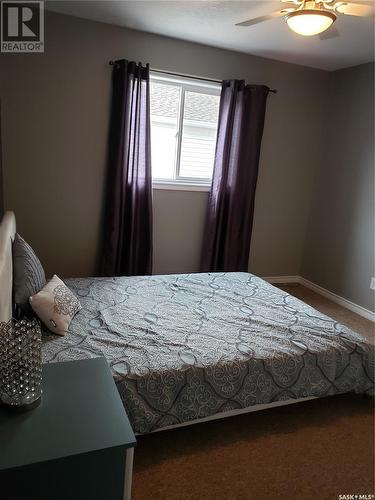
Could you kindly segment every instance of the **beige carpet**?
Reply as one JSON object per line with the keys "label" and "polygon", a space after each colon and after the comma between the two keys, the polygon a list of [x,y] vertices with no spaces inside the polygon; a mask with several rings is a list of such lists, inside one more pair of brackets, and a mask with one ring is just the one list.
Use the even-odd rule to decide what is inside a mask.
{"label": "beige carpet", "polygon": [[368,320],[329,300],[301,285],[281,285],[278,287],[284,290],[316,308],[316,309],[333,318],[357,332],[365,336],[374,343],[375,329],[375,324]]}
{"label": "beige carpet", "polygon": [[[227,500],[246,499],[253,500],[274,499],[312,500],[339,499],[339,494],[374,494],[374,435],[373,400],[353,395],[343,395],[225,419],[140,437],[135,454],[132,500],[178,500],[223,499]],[[301,286],[282,286],[287,291],[341,322],[370,337],[374,335],[374,324],[338,306]]]}

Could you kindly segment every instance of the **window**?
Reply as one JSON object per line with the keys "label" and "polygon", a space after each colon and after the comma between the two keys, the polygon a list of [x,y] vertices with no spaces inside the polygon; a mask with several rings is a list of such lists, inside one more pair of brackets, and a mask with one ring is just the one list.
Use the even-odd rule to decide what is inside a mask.
{"label": "window", "polygon": [[180,77],[175,77],[155,72],[151,72],[151,136],[152,172],[154,184],[202,186],[210,186],[214,163],[220,94],[220,85],[204,81]]}

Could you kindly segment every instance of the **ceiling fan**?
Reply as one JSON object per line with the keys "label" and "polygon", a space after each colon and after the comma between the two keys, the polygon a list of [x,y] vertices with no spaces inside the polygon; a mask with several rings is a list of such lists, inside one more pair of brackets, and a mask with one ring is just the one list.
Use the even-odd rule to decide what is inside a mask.
{"label": "ceiling fan", "polygon": [[[365,17],[373,17],[375,12],[374,1],[351,0],[350,2],[333,0],[280,0],[286,4],[293,4],[293,6],[287,7],[269,14],[244,21],[236,24],[236,26],[251,26],[278,17],[283,17],[291,29],[298,34],[305,36],[312,36],[322,33],[332,26],[336,20],[338,15],[356,16]],[[332,28],[332,36],[338,36],[338,32]],[[322,39],[332,37],[322,36]]]}

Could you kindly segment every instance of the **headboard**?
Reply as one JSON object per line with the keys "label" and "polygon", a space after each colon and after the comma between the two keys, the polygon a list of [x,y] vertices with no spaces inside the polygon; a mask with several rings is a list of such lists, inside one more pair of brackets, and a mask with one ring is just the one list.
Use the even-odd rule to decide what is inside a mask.
{"label": "headboard", "polygon": [[16,231],[16,220],[13,212],[7,211],[0,223],[0,322],[7,321],[12,317],[12,285],[13,277],[12,254],[12,243],[14,239]]}

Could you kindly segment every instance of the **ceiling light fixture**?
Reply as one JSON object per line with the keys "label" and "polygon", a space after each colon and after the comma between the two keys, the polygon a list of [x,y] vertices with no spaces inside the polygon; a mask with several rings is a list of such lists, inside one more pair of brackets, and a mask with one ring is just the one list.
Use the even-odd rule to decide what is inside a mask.
{"label": "ceiling light fixture", "polygon": [[305,36],[312,36],[321,33],[330,27],[336,19],[336,15],[330,11],[318,9],[302,9],[287,14],[285,17],[286,22],[291,29],[298,34]]}

